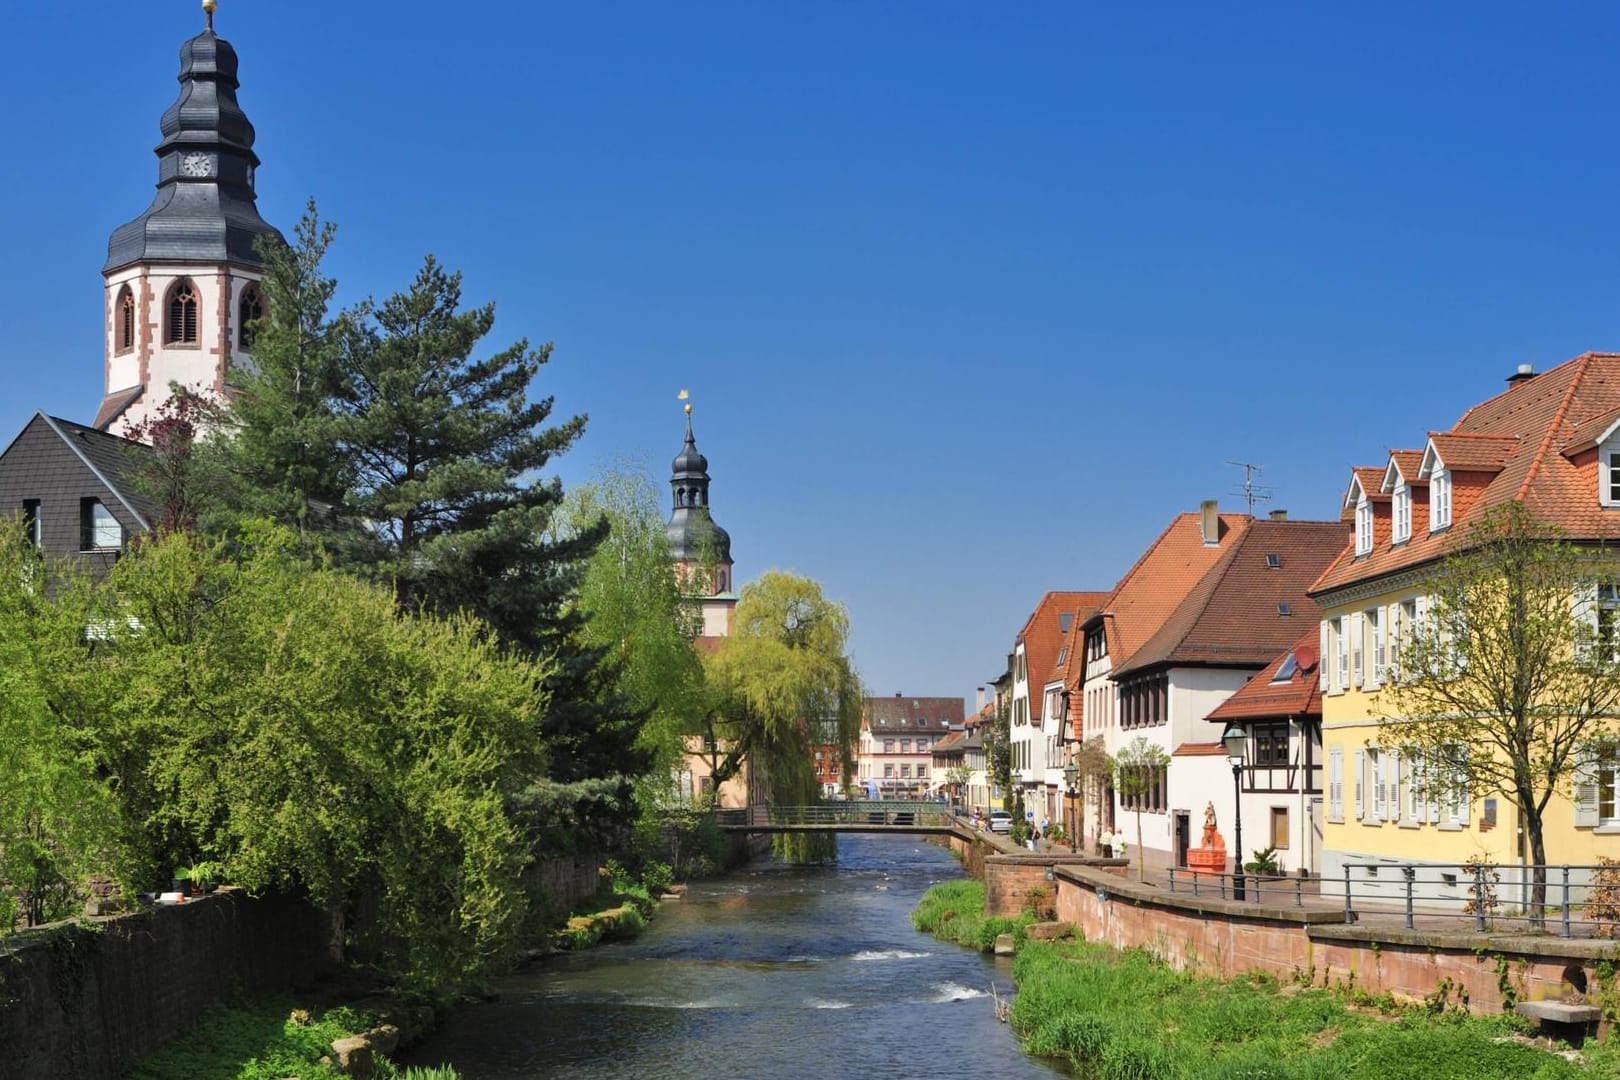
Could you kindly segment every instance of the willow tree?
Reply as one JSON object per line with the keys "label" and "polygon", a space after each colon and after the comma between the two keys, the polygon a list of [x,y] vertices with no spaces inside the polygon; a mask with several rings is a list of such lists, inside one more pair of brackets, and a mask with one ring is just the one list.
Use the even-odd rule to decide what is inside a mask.
{"label": "willow tree", "polygon": [[[859,730],[862,689],[847,650],[850,622],[844,605],[825,598],[814,580],[780,571],[771,571],[743,587],[735,613],[733,633],[704,661],[710,703],[701,726],[715,788],[739,774],[747,762],[765,779],[771,806],[802,806],[821,802],[821,789],[813,765],[811,746],[829,736],[839,752],[844,776],[852,775],[853,749]],[[831,836],[778,835],[777,852],[800,861],[832,857]]]}
{"label": "willow tree", "polygon": [[[1615,577],[1553,525],[1538,520],[1518,501],[1490,508],[1467,532],[1455,552],[1442,560],[1424,583],[1426,608],[1396,648],[1394,677],[1379,694],[1380,735],[1386,745],[1401,747],[1403,759],[1415,762],[1429,792],[1457,803],[1499,792],[1516,805],[1533,865],[1532,923],[1544,926],[1546,893],[1544,814],[1555,794],[1576,794],[1579,772],[1598,746],[1613,745],[1615,718],[1620,717],[1620,625],[1598,602],[1598,579]],[[1595,801],[1595,779],[1587,796]]]}

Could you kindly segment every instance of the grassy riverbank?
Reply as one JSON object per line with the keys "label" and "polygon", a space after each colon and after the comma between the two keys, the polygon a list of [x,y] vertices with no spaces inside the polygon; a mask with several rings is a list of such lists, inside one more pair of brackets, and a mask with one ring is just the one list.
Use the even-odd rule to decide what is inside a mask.
{"label": "grassy riverbank", "polygon": [[[127,1074],[126,1080],[174,1080],[183,1076],[215,1080],[328,1080],[341,1074],[321,1060],[332,1056],[332,1041],[363,1033],[372,1026],[373,1018],[350,1008],[332,1009],[316,1015],[299,1008],[291,998],[275,998],[250,1007],[214,1009],[194,1028],[142,1062]],[[397,1068],[390,1060],[377,1059],[371,1074],[373,1080],[458,1080],[458,1074],[450,1068]]]}
{"label": "grassy riverbank", "polygon": [[[1040,942],[1019,935],[1013,974],[1017,989],[1010,1020],[1030,1054],[1066,1059],[1089,1080],[1480,1080],[1497,1077],[1548,1080],[1620,1076],[1620,1053],[1590,1042],[1580,1065],[1520,1040],[1525,1029],[1513,1016],[1471,1017],[1452,1007],[1399,1009],[1385,1002],[1383,1011],[1343,990],[1280,984],[1266,976],[1226,981],[1177,973],[1142,949],[1125,952],[1081,941]],[[931,888],[913,915],[914,924],[943,938],[981,949],[1010,922],[985,917],[982,884],[958,881]]]}

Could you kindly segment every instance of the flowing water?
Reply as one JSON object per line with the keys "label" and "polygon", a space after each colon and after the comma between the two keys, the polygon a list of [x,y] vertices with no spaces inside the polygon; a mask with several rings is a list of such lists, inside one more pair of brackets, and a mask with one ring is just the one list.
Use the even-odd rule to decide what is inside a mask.
{"label": "flowing water", "polygon": [[969,1077],[975,1080],[1056,1076],[1056,1069],[1022,1054],[1008,1026],[995,1019],[991,986],[1005,1000],[1011,993],[1010,966],[914,931],[908,915],[928,885],[963,874],[945,850],[903,836],[841,836],[839,863],[812,869],[760,864],[720,881],[694,884],[683,901],[666,904],[638,939],[553,958],[499,982],[497,1001],[462,1009],[435,1036],[409,1056],[410,1064],[453,1064],[466,1080],[637,1078]]}

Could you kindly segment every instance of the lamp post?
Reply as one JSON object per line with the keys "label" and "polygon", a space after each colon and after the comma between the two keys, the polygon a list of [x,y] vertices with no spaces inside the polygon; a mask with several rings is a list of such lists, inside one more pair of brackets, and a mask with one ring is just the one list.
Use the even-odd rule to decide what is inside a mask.
{"label": "lamp post", "polygon": [[1235,846],[1234,899],[1241,900],[1246,899],[1246,882],[1242,857],[1241,808],[1241,770],[1245,760],[1248,734],[1245,728],[1240,725],[1233,725],[1224,735],[1222,741],[1232,768],[1234,783],[1234,838]]}
{"label": "lamp post", "polygon": [[1075,810],[1079,772],[1079,766],[1072,759],[1064,766],[1063,773],[1066,783],[1070,808],[1069,817],[1069,836],[1072,854],[1077,851],[1077,818]]}

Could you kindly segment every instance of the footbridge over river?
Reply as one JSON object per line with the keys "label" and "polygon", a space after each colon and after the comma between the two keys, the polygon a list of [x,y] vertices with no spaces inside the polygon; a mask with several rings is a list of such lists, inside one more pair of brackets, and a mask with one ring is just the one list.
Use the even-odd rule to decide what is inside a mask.
{"label": "footbridge over river", "polygon": [[779,807],[757,807],[716,811],[715,821],[724,831],[750,834],[769,833],[852,832],[944,835],[969,831],[968,826],[949,813],[947,807],[937,802],[877,801],[838,801],[809,806]]}

